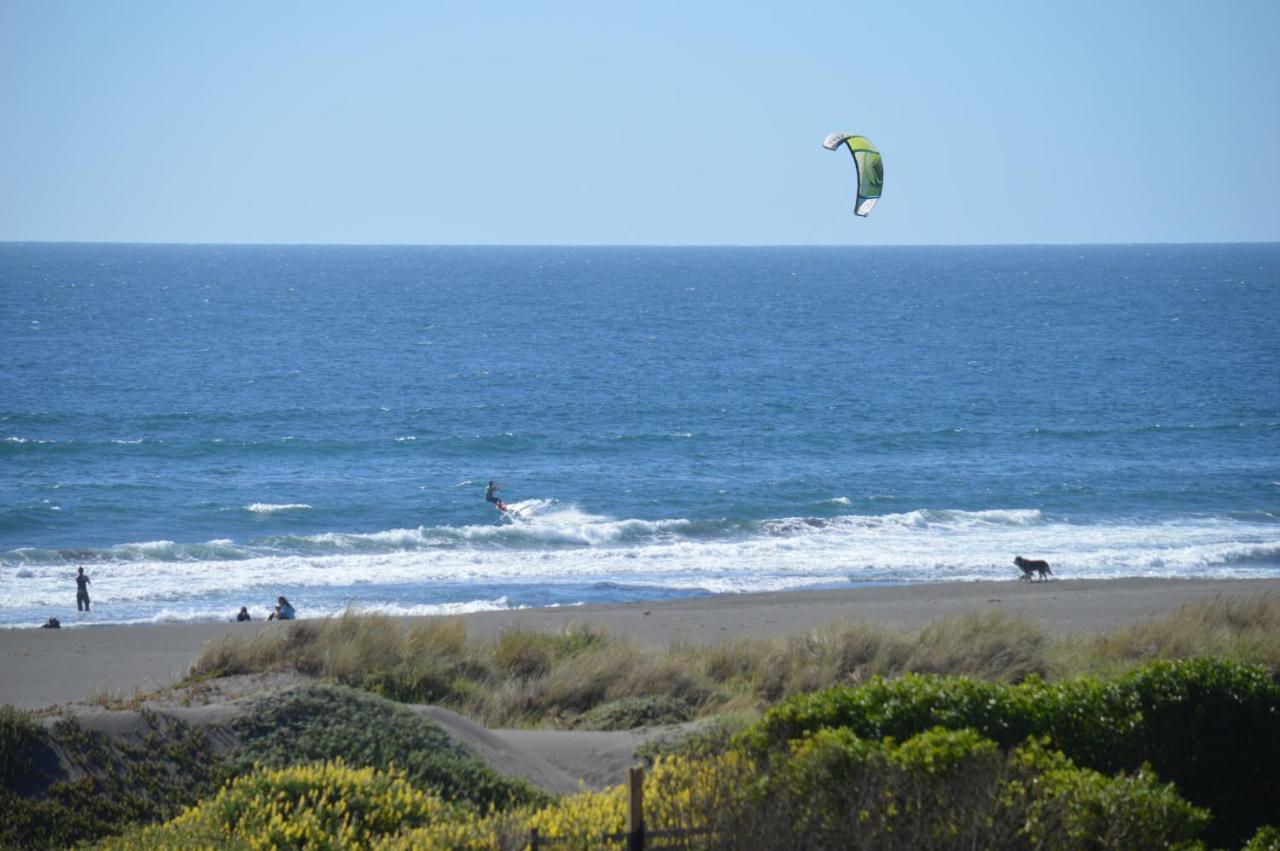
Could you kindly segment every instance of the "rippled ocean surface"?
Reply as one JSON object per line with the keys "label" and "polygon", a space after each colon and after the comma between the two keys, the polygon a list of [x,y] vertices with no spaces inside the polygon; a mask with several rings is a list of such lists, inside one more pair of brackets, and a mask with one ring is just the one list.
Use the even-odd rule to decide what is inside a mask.
{"label": "rippled ocean surface", "polygon": [[[1280,577],[1280,245],[862,248],[520,248],[164,246],[0,243],[0,625],[227,619],[243,604],[260,617],[281,593],[305,616],[337,612],[348,604],[395,613],[427,613],[855,584],[1014,578],[1014,554],[1049,559],[1057,577]],[[486,480],[498,479],[524,519],[505,519],[482,499]],[[91,575],[92,614],[75,613],[75,568]]]}

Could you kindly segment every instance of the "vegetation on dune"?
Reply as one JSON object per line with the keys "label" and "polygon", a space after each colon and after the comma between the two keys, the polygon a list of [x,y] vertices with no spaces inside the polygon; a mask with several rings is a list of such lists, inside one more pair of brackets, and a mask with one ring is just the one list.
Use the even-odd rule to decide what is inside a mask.
{"label": "vegetation on dune", "polygon": [[292,690],[261,700],[229,726],[243,745],[227,758],[227,766],[235,776],[260,765],[271,769],[339,759],[351,766],[398,770],[415,786],[431,790],[446,800],[463,800],[478,807],[506,807],[545,800],[545,795],[523,780],[503,776],[455,742],[439,725],[402,705],[346,687],[320,684]]}
{"label": "vegetation on dune", "polygon": [[32,756],[31,752],[39,734],[39,725],[26,713],[8,704],[0,705],[0,783],[7,787],[15,782],[32,769]]}
{"label": "vegetation on dune", "polygon": [[1184,606],[1167,616],[1134,623],[1081,641],[1059,642],[1053,650],[1054,667],[1074,673],[1108,674],[1123,671],[1157,659],[1168,660],[1207,657],[1235,660],[1261,666],[1273,674],[1280,674],[1280,598],[1269,596],[1220,600]]}
{"label": "vegetation on dune", "polygon": [[[210,644],[192,677],[292,668],[339,683],[317,683],[259,699],[228,728],[239,746],[217,755],[203,733],[150,714],[143,741],[121,743],[85,731],[68,718],[46,727],[16,709],[0,707],[0,847],[62,847],[95,838],[117,848],[219,847],[524,848],[532,828],[561,848],[624,847],[604,837],[624,829],[625,789],[552,799],[520,781],[500,777],[457,746],[427,717],[390,699],[442,703],[495,725],[538,724],[616,730],[698,718],[719,719],[684,739],[647,748],[646,821],[651,830],[696,829],[682,848],[1121,848],[1278,847],[1273,819],[1280,806],[1273,779],[1280,771],[1280,602],[1264,599],[1190,605],[1173,615],[1089,639],[1053,640],[1029,623],[994,614],[964,616],[909,633],[860,624],[833,625],[787,639],[648,649],[579,624],[559,634],[512,630],[483,641],[469,639],[460,620],[434,619],[406,626],[386,618],[352,613]],[[71,778],[49,773],[59,754],[74,768]]]}
{"label": "vegetation on dune", "polygon": [[[395,769],[352,768],[340,760],[279,769],[260,769],[231,781],[220,792],[165,824],[137,828],[98,847],[110,849],[222,847],[253,849],[301,848],[367,848],[377,839],[408,829],[457,821],[453,807],[437,796],[411,784],[404,773]],[[433,841],[420,847],[448,847],[444,843]]]}
{"label": "vegetation on dune", "polygon": [[[60,720],[47,730],[26,714],[10,708],[0,711],[0,752],[5,764],[22,767],[23,777],[10,776],[0,787],[0,848],[55,848],[118,833],[129,825],[167,819],[215,791],[228,779],[252,773],[260,764],[266,771],[337,760],[354,769],[396,770],[406,783],[445,800],[472,807],[500,809],[546,801],[548,797],[523,780],[505,777],[457,745],[435,722],[385,698],[338,686],[316,684],[265,697],[229,725],[240,747],[216,754],[208,745],[208,732],[159,715],[143,712],[148,731],[136,742],[117,740],[85,729],[72,719]],[[56,776],[57,752],[72,766],[71,779]]]}
{"label": "vegetation on dune", "polygon": [[1081,678],[1052,684],[1036,679],[1013,685],[917,674],[891,681],[878,679],[857,688],[841,688],[793,698],[773,708],[743,736],[742,742],[758,755],[785,748],[797,739],[833,728],[873,740],[910,737],[938,725],[955,730],[971,730],[1007,748],[1034,737],[1044,737],[1078,764],[1104,772],[1137,771],[1148,765],[1159,777],[1173,782],[1187,799],[1214,812],[1214,822],[1208,836],[1215,843],[1238,844],[1280,810],[1280,788],[1270,779],[1280,775],[1280,685],[1261,668],[1206,659],[1155,663],[1112,680]]}
{"label": "vegetation on dune", "polygon": [[[4,713],[1,752],[14,754],[10,764],[20,766],[22,773],[6,778],[0,786],[0,848],[57,848],[114,833],[130,822],[169,818],[198,797],[217,787],[210,766],[216,762],[203,734],[176,720],[144,712],[145,731],[134,741],[113,740],[102,734],[84,729],[74,718],[60,718],[47,729],[33,719],[15,720],[13,710]],[[71,776],[63,776],[58,769],[59,755],[71,768]]]}
{"label": "vegetation on dune", "polygon": [[194,678],[292,667],[403,701],[442,704],[493,726],[549,725],[613,730],[624,724],[651,724],[730,713],[755,714],[782,699],[827,688],[913,673],[968,676],[994,682],[1017,683],[1033,677],[1054,680],[1083,674],[1112,675],[1154,660],[1210,656],[1261,665],[1271,672],[1280,671],[1280,600],[1268,598],[1189,605],[1171,615],[1095,637],[1051,639],[1032,623],[997,613],[973,613],[933,623],[914,633],[860,623],[835,624],[783,639],[750,639],[718,645],[650,648],[610,636],[594,626],[575,624],[558,634],[512,629],[490,640],[470,640],[461,619],[432,619],[407,628],[387,617],[349,612],[331,620],[305,621],[253,636],[231,635],[207,646],[193,668]]}
{"label": "vegetation on dune", "polygon": [[[643,793],[649,831],[695,831],[667,847],[734,849],[851,848],[889,849],[998,847],[1013,849],[1159,849],[1190,845],[1209,817],[1147,771],[1110,777],[1082,768],[1041,742],[1031,742],[1006,753],[973,731],[930,730],[902,742],[862,740],[848,731],[820,731],[761,761],[742,749],[664,758],[653,765]],[[399,770],[351,769],[338,762],[275,770],[261,769],[235,780],[219,793],[166,824],[136,829],[103,848],[233,847],[523,849],[534,828],[551,847],[575,849],[624,848],[626,790],[621,786],[599,793],[580,793],[547,804],[497,812],[450,804],[413,786]]]}
{"label": "vegetation on dune", "polygon": [[1280,851],[1280,827],[1268,826],[1261,827],[1244,847],[1242,851]]}

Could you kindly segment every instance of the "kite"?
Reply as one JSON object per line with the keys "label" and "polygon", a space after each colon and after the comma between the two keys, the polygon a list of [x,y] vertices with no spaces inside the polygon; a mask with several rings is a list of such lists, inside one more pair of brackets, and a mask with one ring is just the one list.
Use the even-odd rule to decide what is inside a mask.
{"label": "kite", "polygon": [[839,133],[833,133],[826,138],[823,145],[826,149],[834,151],[841,147],[847,147],[853,158],[857,174],[857,197],[854,213],[859,216],[867,217],[881,196],[883,181],[883,162],[879,152],[868,139],[862,136]]}

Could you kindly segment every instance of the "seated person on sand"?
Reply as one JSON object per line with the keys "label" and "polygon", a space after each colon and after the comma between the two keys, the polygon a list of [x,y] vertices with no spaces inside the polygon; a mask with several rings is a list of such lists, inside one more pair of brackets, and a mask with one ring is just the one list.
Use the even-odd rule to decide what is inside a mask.
{"label": "seated person on sand", "polygon": [[252,618],[246,607],[242,606],[236,618],[237,623],[238,622],[252,621]]}
{"label": "seated person on sand", "polygon": [[296,619],[296,613],[293,607],[284,596],[280,596],[274,611],[268,617],[269,620],[292,620]]}

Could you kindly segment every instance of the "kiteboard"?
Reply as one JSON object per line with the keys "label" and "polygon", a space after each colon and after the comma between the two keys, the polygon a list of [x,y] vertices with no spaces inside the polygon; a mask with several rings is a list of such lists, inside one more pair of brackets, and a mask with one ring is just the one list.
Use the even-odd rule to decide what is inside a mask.
{"label": "kiteboard", "polygon": [[503,516],[512,519],[513,521],[530,522],[533,517],[537,507],[537,500],[529,500],[513,504],[511,503],[503,503],[501,508],[498,509]]}

